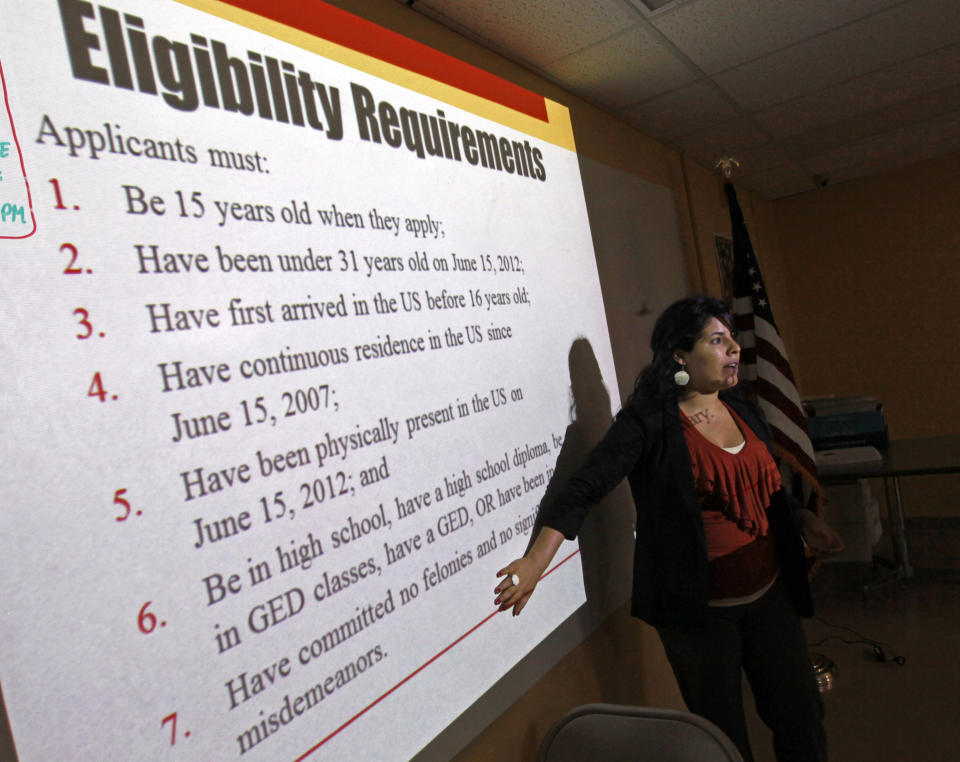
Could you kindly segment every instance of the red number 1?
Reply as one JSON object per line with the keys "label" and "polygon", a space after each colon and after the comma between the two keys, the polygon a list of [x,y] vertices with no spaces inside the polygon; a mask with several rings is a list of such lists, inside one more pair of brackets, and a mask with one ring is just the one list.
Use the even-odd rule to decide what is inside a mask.
{"label": "red number 1", "polygon": [[56,198],[57,203],[54,209],[65,209],[67,208],[63,202],[59,185],[58,180],[53,178],[48,181],[53,185],[53,187]]}

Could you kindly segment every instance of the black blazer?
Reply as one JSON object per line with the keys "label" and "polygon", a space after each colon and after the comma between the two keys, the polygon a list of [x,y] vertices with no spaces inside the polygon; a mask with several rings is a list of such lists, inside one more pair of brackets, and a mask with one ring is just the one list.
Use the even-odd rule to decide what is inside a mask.
{"label": "black blazer", "polygon": [[[688,451],[676,402],[655,400],[628,403],[617,415],[606,435],[590,453],[585,463],[568,481],[555,500],[541,507],[540,522],[573,540],[589,510],[627,476],[636,508],[636,526],[631,613],[653,625],[678,628],[695,624],[707,614],[709,575],[705,535]],[[804,551],[795,506],[791,505],[782,489],[773,496],[768,511],[781,576],[800,616],[812,616],[813,610]],[[770,431],[762,412],[735,389],[720,395],[769,448]]]}

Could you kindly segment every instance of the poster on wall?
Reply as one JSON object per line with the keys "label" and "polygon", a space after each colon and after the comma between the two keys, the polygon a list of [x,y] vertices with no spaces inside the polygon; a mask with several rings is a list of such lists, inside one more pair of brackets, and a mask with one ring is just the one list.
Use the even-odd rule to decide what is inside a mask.
{"label": "poster on wall", "polygon": [[733,305],[733,267],[734,259],[732,238],[715,233],[714,238],[714,244],[721,287],[721,294],[728,305]]}
{"label": "poster on wall", "polygon": [[521,619],[494,613],[495,572],[523,552],[570,419],[567,351],[579,336],[590,341],[605,379],[615,376],[569,116],[564,107],[325,4],[198,0],[44,0],[26,4],[0,0],[0,107],[0,336],[3,422],[0,681],[18,759],[179,760],[409,759],[584,602],[576,544],[567,544]]}

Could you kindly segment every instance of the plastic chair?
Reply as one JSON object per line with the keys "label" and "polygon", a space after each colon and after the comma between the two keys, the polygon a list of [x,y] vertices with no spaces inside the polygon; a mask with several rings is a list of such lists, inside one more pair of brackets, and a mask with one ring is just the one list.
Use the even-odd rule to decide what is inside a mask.
{"label": "plastic chair", "polygon": [[688,712],[669,709],[602,704],[587,704],[571,710],[552,727],[541,743],[538,755],[538,762],[583,762],[587,760],[617,761],[638,760],[660,762],[744,762],[735,746],[722,731],[706,719]]}

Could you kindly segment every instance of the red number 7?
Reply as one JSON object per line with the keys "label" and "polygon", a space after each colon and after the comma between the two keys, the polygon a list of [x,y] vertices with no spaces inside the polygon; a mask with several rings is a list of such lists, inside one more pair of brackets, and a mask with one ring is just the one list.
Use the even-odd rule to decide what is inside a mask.
{"label": "red number 7", "polygon": [[178,713],[174,712],[162,719],[161,728],[168,723],[166,722],[172,722],[171,735],[171,739],[170,746],[175,745],[176,729],[177,714]]}

